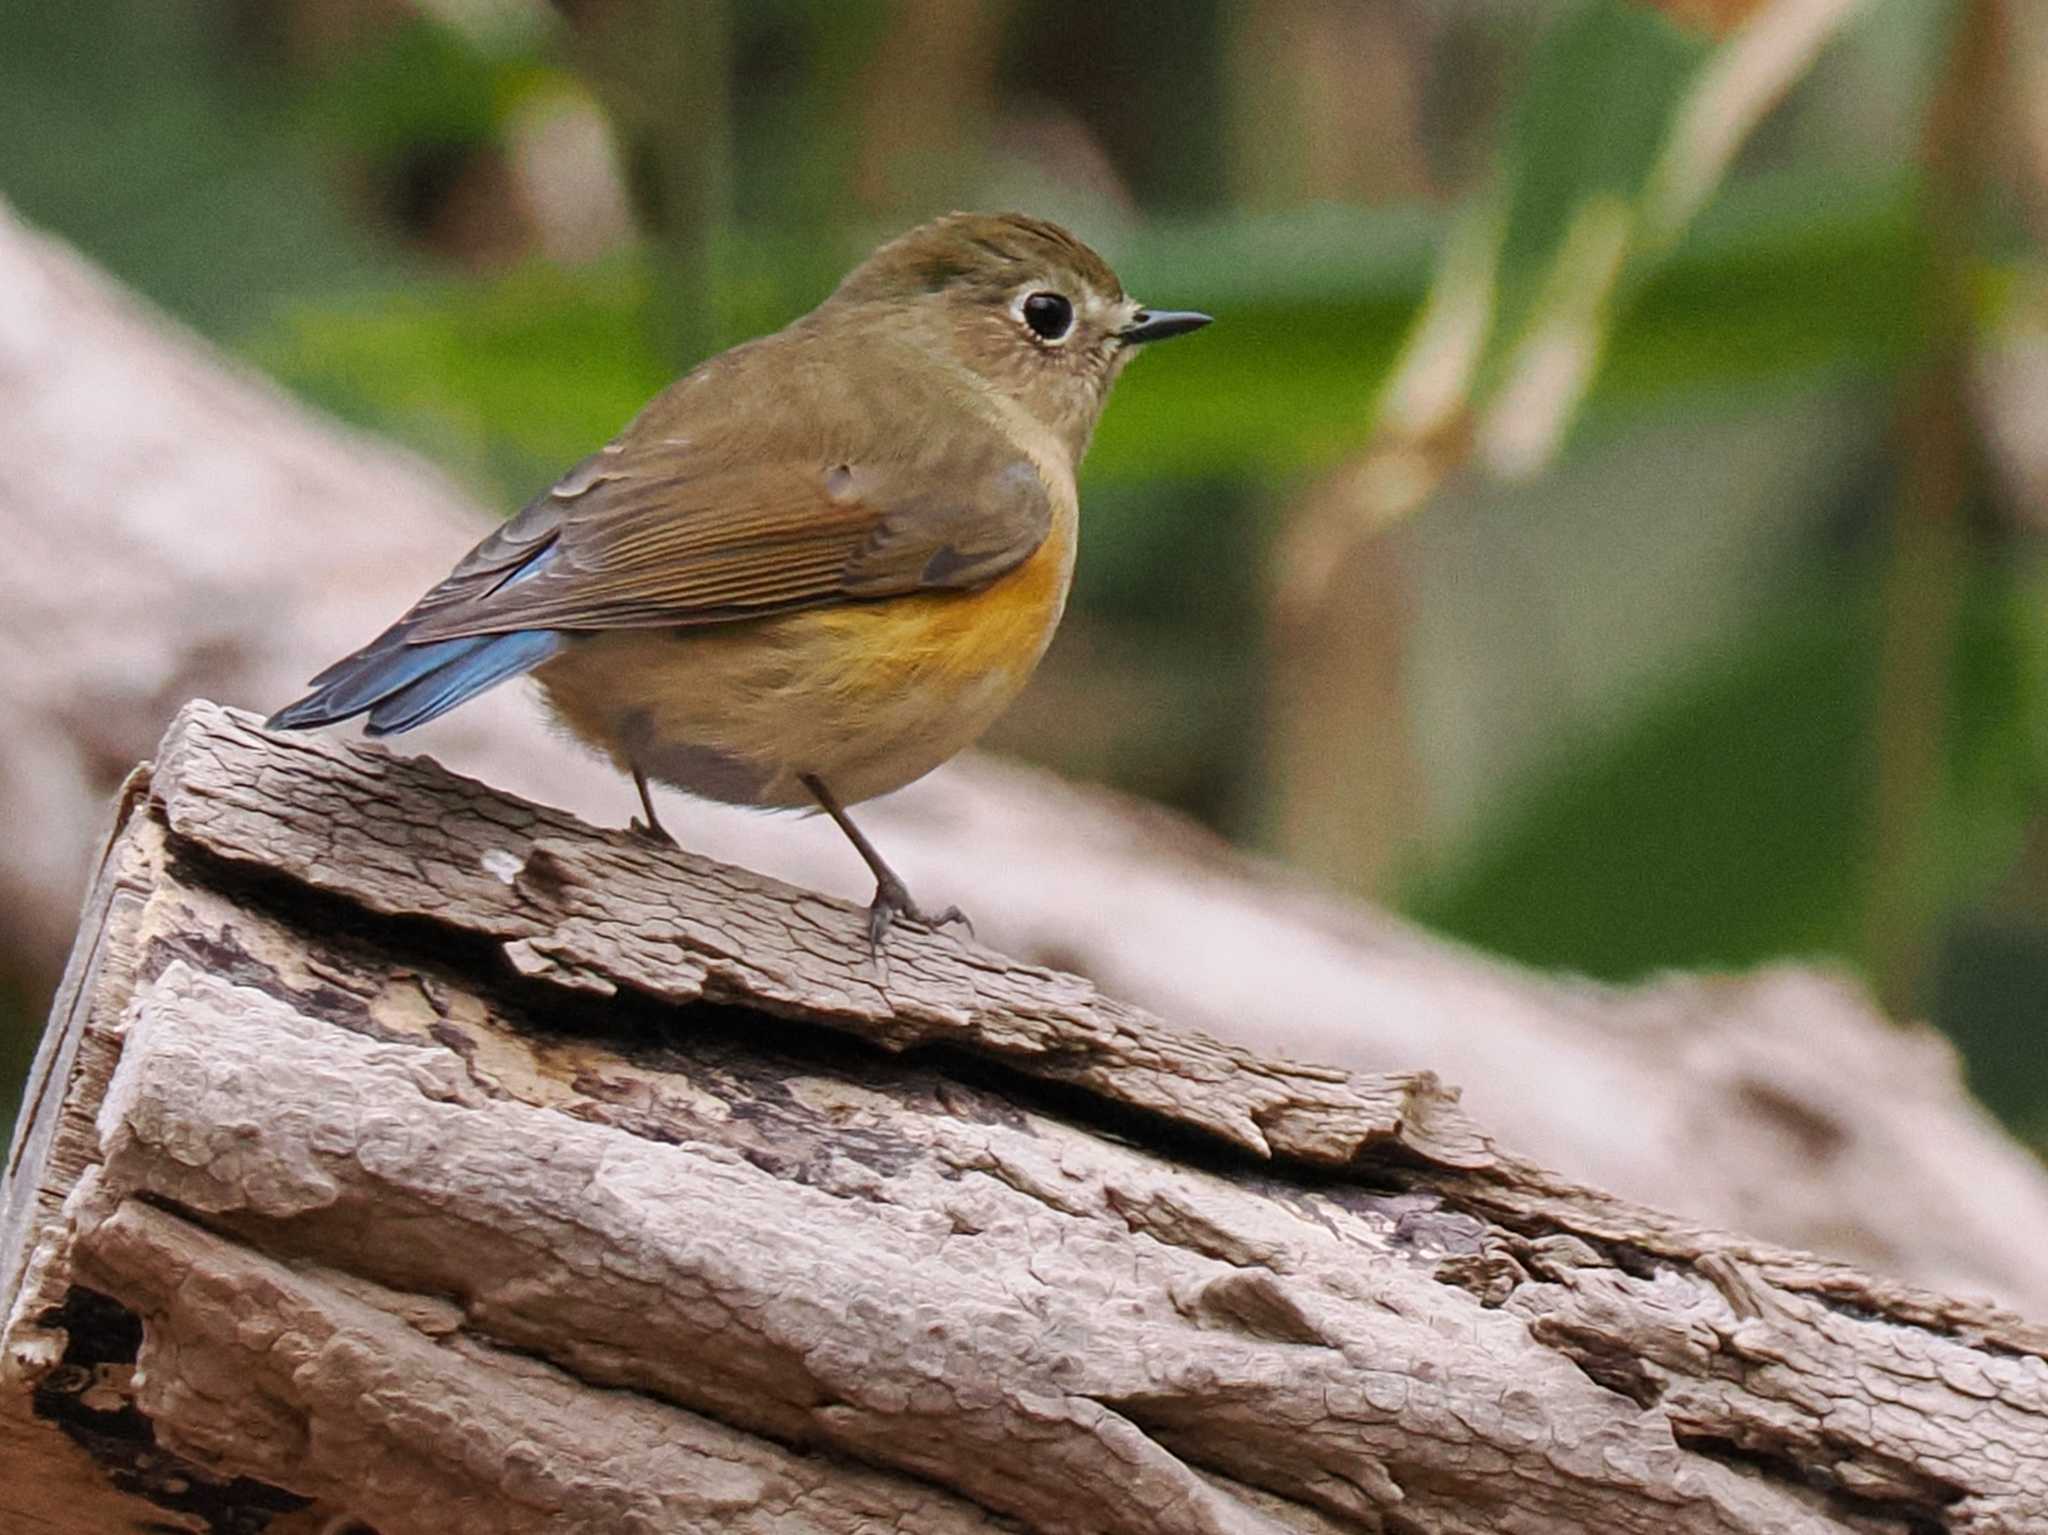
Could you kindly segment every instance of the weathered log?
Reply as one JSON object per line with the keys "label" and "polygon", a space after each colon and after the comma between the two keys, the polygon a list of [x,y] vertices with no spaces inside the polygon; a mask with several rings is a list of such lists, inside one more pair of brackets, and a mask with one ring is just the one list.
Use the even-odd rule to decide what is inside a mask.
{"label": "weathered log", "polygon": [[[985,937],[1009,951],[1080,972],[1173,1020],[1266,1053],[1293,1052],[1373,1071],[1421,1060],[1459,1081],[1488,1125],[1535,1157],[1633,1198],[1912,1278],[2048,1314],[2048,1177],[1963,1092],[1952,1050],[1929,1029],[1891,1027],[1850,985],[1801,968],[1614,988],[1527,973],[1432,938],[1380,912],[1315,891],[1159,810],[1012,764],[969,758],[863,813],[913,887],[974,912]],[[419,461],[323,420],[228,362],[0,206],[0,522],[10,539],[0,581],[0,853],[0,965],[15,978],[53,976],[65,952],[108,795],[190,692],[272,707],[316,668],[370,636],[461,553],[485,517]],[[506,688],[410,737],[464,772],[588,816],[620,818],[632,800],[614,772],[548,733],[530,702]],[[864,895],[864,872],[829,824],[757,819],[679,801],[663,811],[686,844],[811,886]]]}
{"label": "weathered log", "polygon": [[1371,1076],[1258,1058],[952,936],[901,931],[875,963],[856,907],[573,819],[373,748],[263,735],[242,715],[190,705],[125,796],[8,1165],[0,1256],[7,1306],[0,1507],[16,1529],[190,1528],[688,1531],[1973,1531],[2048,1529],[2048,1327],[1796,1253],[1700,1229],[1562,1180],[1499,1148],[1428,1073]]}

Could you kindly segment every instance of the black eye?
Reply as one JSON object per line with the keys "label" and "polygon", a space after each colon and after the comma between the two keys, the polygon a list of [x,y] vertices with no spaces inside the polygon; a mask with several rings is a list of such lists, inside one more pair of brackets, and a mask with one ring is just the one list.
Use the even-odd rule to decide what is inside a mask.
{"label": "black eye", "polygon": [[1073,309],[1068,299],[1055,292],[1036,292],[1026,298],[1023,305],[1023,316],[1026,323],[1035,334],[1046,341],[1057,341],[1069,331],[1073,318]]}

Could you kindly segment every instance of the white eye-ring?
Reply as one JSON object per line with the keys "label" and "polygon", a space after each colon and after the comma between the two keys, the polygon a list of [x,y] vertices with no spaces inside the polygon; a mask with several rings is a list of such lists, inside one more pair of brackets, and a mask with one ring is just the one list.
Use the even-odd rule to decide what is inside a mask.
{"label": "white eye-ring", "polygon": [[1035,289],[1019,296],[1014,309],[1018,319],[1041,341],[1056,345],[1066,339],[1071,332],[1074,320],[1074,305],[1064,294],[1048,289]]}

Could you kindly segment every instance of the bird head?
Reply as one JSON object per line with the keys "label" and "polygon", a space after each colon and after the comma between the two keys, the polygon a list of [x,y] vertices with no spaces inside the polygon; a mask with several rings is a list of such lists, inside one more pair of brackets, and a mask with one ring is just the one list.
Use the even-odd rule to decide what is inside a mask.
{"label": "bird head", "polygon": [[1021,214],[953,213],[924,224],[882,246],[843,280],[819,315],[856,310],[927,348],[937,349],[986,388],[1013,402],[1062,439],[1078,462],[1115,378],[1140,345],[1201,328],[1210,318],[1196,312],[1148,309],[1126,295],[1116,274],[1099,255],[1058,224]]}

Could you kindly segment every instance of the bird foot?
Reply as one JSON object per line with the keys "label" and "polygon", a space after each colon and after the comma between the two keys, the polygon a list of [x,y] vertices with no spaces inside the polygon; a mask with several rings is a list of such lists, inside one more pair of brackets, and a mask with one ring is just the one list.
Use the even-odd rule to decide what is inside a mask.
{"label": "bird foot", "polygon": [[658,820],[643,821],[637,816],[629,821],[629,831],[638,838],[656,846],[674,849],[680,845]]}
{"label": "bird foot", "polygon": [[868,909],[867,927],[871,950],[876,957],[880,956],[884,940],[891,926],[901,920],[932,931],[956,923],[965,927],[970,938],[975,934],[972,922],[955,904],[935,914],[926,912],[916,904],[901,881],[892,876],[879,880],[875,895]]}

